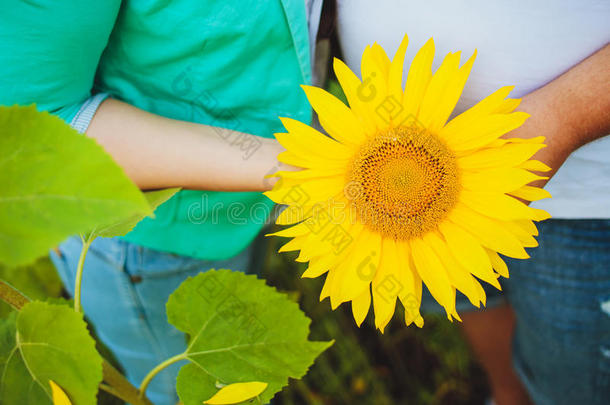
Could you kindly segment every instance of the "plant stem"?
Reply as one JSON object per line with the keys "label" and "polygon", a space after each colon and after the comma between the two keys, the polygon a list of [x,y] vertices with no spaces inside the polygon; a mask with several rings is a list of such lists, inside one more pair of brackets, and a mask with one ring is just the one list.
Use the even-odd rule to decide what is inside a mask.
{"label": "plant stem", "polygon": [[127,399],[123,398],[121,393],[116,390],[111,386],[104,383],[100,383],[99,385],[99,389],[108,393],[124,401]]}
{"label": "plant stem", "polygon": [[143,380],[139,389],[141,397],[144,395],[148,385],[155,376],[161,371],[165,368],[179,361],[183,360],[187,358],[187,353],[182,353],[167,359],[158,365],[149,372]]}
{"label": "plant stem", "polygon": [[0,279],[0,298],[7,303],[17,310],[20,310],[25,304],[29,302],[29,299],[11,285]]}
{"label": "plant stem", "polygon": [[94,239],[88,238],[86,239],[81,236],[81,239],[83,244],[78,262],[75,282],[74,295],[74,310],[77,312],[82,312],[81,303],[81,286],[82,282],[83,270],[85,259],[87,252],[93,240]]}
{"label": "plant stem", "polygon": [[[104,359],[103,366],[103,379],[112,389],[112,391],[106,389],[106,391],[127,403],[134,405],[152,405],[152,403],[117,370],[109,363]],[[100,388],[105,389],[101,385]]]}

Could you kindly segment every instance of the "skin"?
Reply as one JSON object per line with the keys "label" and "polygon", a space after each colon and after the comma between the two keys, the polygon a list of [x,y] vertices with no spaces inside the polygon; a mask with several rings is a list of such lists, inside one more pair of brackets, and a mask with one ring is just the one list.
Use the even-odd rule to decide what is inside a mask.
{"label": "skin", "polygon": [[[573,151],[583,145],[610,133],[610,44],[606,46],[551,82],[524,97],[518,109],[532,115],[524,125],[507,136],[529,138],[542,135],[546,137],[547,147],[538,152],[534,157],[550,166],[554,171],[542,175],[551,176],[555,173]],[[508,305],[497,308],[462,314],[463,332],[488,375],[494,399],[497,405],[518,405],[531,404],[527,394],[513,370],[511,358],[511,342],[516,320],[512,309]],[[536,185],[543,186],[548,179]]]}
{"label": "skin", "polygon": [[[197,190],[232,191],[262,191],[272,188],[275,179],[265,179],[265,175],[289,168],[277,161],[277,155],[284,150],[275,139],[270,139],[200,124],[166,118],[147,112],[115,99],[107,99],[100,106],[89,126],[87,135],[96,139],[124,170],[129,177],[142,189],[157,189],[171,187],[180,187]],[[234,143],[235,139],[260,145],[245,159],[244,150]]]}

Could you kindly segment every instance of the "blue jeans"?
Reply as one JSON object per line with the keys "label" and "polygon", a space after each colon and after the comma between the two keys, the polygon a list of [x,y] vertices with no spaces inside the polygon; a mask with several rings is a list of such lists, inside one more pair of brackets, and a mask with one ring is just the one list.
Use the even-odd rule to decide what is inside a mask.
{"label": "blue jeans", "polygon": [[544,221],[540,226],[539,248],[529,250],[532,259],[509,261],[510,277],[504,284],[508,299],[516,314],[516,328],[513,343],[513,363],[534,402],[538,405],[582,404],[593,405],[610,403],[610,220],[555,220]]}
{"label": "blue jeans", "polygon": [[[84,312],[94,326],[101,341],[116,355],[130,382],[137,386],[151,369],[164,360],[186,350],[186,336],[167,322],[165,304],[170,294],[188,277],[213,268],[226,268],[238,271],[247,271],[252,265],[254,245],[250,245],[247,249],[231,259],[219,261],[205,261],[152,250],[117,239],[99,238],[91,244],[85,263],[82,284],[82,304]],[[60,256],[51,251],[51,257],[67,289],[73,294],[76,269],[82,244],[79,238],[73,237],[59,246]],[[178,400],[175,390],[176,377],[179,369],[184,363],[176,363],[163,371],[154,378],[148,388],[147,395],[155,405],[175,405]]]}

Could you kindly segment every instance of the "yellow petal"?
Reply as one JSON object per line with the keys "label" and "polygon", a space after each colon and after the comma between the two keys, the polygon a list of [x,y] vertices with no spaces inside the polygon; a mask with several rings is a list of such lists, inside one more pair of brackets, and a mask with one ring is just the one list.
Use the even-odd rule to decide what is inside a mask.
{"label": "yellow petal", "polygon": [[51,388],[53,401],[53,405],[72,405],[72,404],[67,395],[58,384],[56,384],[53,380],[49,380],[49,383]]}
{"label": "yellow petal", "polygon": [[529,234],[529,235],[538,236],[538,230],[536,226],[532,221],[528,220],[521,220],[517,221],[513,221]]}
{"label": "yellow petal", "polygon": [[460,195],[460,200],[474,210],[482,214],[493,218],[497,218],[502,220],[535,219],[539,217],[540,213],[534,209],[526,205],[522,202],[505,194],[497,192],[483,192],[463,190]]}
{"label": "yellow petal", "polygon": [[[335,302],[342,303],[350,300],[343,296],[344,287],[347,289],[358,283],[357,277],[354,277],[351,257],[360,253],[356,251],[362,248],[367,234],[362,223],[358,221],[352,224],[342,224],[344,232],[349,235],[351,241],[346,250],[342,253],[343,258],[336,267],[335,283],[331,293],[331,302]],[[359,291],[354,295],[359,295]]]}
{"label": "yellow petal", "polygon": [[325,298],[330,297],[331,291],[333,285],[334,279],[336,273],[337,272],[332,269],[331,269],[327,272],[325,282],[321,291],[320,296],[320,301],[323,301]]}
{"label": "yellow petal", "polygon": [[297,153],[290,151],[284,151],[279,153],[277,157],[278,161],[287,164],[303,168],[341,169],[345,169],[345,161],[340,159],[327,159],[322,156],[311,154],[306,154],[301,151]]}
{"label": "yellow petal", "polygon": [[397,297],[400,291],[400,286],[397,272],[399,264],[399,258],[396,243],[393,238],[383,238],[381,249],[382,254],[378,270],[373,280],[372,285],[373,304],[375,316],[375,326],[383,333],[385,328],[391,319],[394,313]]}
{"label": "yellow petal", "polygon": [[397,241],[396,245],[398,257],[398,267],[397,274],[400,291],[398,296],[405,310],[405,321],[407,326],[414,322],[420,327],[423,326],[423,319],[421,316],[420,311],[422,292],[422,282],[413,262],[409,243],[405,241]]}
{"label": "yellow petal", "polygon": [[431,37],[422,48],[418,51],[411,64],[408,75],[403,96],[403,107],[407,115],[417,116],[421,102],[423,98],[428,85],[432,76],[432,63],[434,58],[435,48],[433,39]]}
{"label": "yellow petal", "polygon": [[547,198],[551,198],[551,194],[546,190],[542,188],[531,186],[524,186],[520,188],[509,193],[510,194],[518,198],[529,201],[536,201]]}
{"label": "yellow petal", "polygon": [[531,138],[519,138],[515,137],[509,138],[503,138],[497,139],[489,143],[486,147],[500,147],[507,144],[514,143],[534,143],[538,144],[540,143],[544,143],[546,138],[542,136]]}
{"label": "yellow petal", "polygon": [[349,160],[353,155],[353,150],[325,135],[319,132],[313,128],[299,121],[293,119],[280,117],[284,127],[288,130],[289,134],[278,133],[275,138],[288,150],[293,150],[294,153],[301,153],[305,152],[323,156],[328,159],[332,159]]}
{"label": "yellow petal", "polygon": [[360,145],[364,140],[365,136],[364,131],[359,121],[350,109],[337,98],[324,90],[313,86],[302,85],[308,99],[312,107],[317,113],[321,124],[328,133],[336,140],[344,144]]}
{"label": "yellow petal", "polygon": [[249,400],[258,396],[268,387],[268,383],[260,382],[246,382],[244,383],[235,383],[227,385],[222,388],[209,399],[203,402],[204,404],[213,405],[224,405],[237,404]]}
{"label": "yellow petal", "polygon": [[539,172],[547,172],[552,170],[552,168],[540,161],[533,159],[522,163],[519,167],[527,170]]}
{"label": "yellow petal", "polygon": [[494,251],[489,249],[485,249],[488,255],[492,264],[492,266],[497,273],[506,278],[510,277],[509,276],[509,271],[507,266],[503,259]]}
{"label": "yellow petal", "polygon": [[300,154],[296,154],[288,151],[280,152],[277,157],[278,161],[295,166],[300,167],[313,167],[314,165],[309,157]]}
{"label": "yellow petal", "polygon": [[475,151],[469,155],[461,156],[457,159],[459,168],[470,170],[492,168],[502,166],[515,166],[524,162],[532,156],[538,151],[547,145],[541,144],[537,144],[519,143],[521,144],[510,143],[498,148],[492,148]]}
{"label": "yellow petal", "polygon": [[429,239],[428,239],[437,255],[447,270],[451,283],[467,297],[473,306],[480,307],[480,302],[485,302],[484,291],[476,279],[474,279],[469,271],[464,268],[455,258],[451,252],[446,241],[439,235],[435,232],[431,232]]}
{"label": "yellow petal", "polygon": [[506,256],[523,259],[529,258],[529,256],[515,236],[503,228],[499,226],[492,219],[477,213],[461,203],[458,202],[447,218],[455,224],[467,231],[477,239],[482,245],[498,252]]}
{"label": "yellow petal", "polygon": [[373,48],[367,46],[364,51],[361,62],[361,72],[363,84],[366,88],[366,94],[362,91],[360,95],[361,99],[372,113],[371,116],[377,128],[380,130],[387,128],[391,121],[391,111],[384,107],[388,97],[387,78],[387,74],[384,68],[379,65]]}
{"label": "yellow petal", "polygon": [[352,242],[351,236],[348,230],[355,222],[345,200],[332,198],[325,202],[320,202],[314,206],[306,208],[307,218],[304,222],[305,226],[309,228],[309,233],[304,241],[301,245],[301,253],[297,259],[304,262],[329,253],[337,254],[349,247]]}
{"label": "yellow petal", "polygon": [[[323,256],[337,256],[342,257],[348,255],[353,249],[355,235],[356,229],[361,229],[361,225],[353,222],[348,215],[348,210],[339,209],[339,210],[326,209],[320,210],[313,209],[314,213],[305,221],[305,225],[309,228],[310,232],[300,246],[301,253],[297,259],[303,262],[312,260],[314,261]],[[333,266],[334,262],[325,261],[319,265]],[[306,274],[314,273],[313,269]],[[311,266],[317,268],[318,264]]]}
{"label": "yellow petal", "polygon": [[437,302],[445,308],[448,316],[456,314],[455,307],[455,291],[451,284],[446,270],[443,265],[426,240],[424,235],[424,238],[414,238],[410,240],[411,252],[417,271],[430,292]]}
{"label": "yellow petal", "polygon": [[456,105],[460,97],[476,57],[476,50],[471,57],[462,67],[458,69],[460,53],[448,54],[442,64],[432,78],[424,96],[418,116],[419,121],[432,133],[435,134],[444,126]]}
{"label": "yellow petal", "polygon": [[362,323],[366,317],[369,311],[371,302],[371,297],[370,288],[366,288],[359,296],[352,300],[352,312],[357,325],[360,327]]}
{"label": "yellow petal", "polygon": [[348,301],[360,296],[365,289],[368,289],[378,270],[381,253],[381,246],[382,242],[380,233],[364,230],[354,242],[354,249],[346,261],[341,292],[342,301]]}
{"label": "yellow petal", "polygon": [[371,54],[374,59],[384,78],[388,77],[391,62],[387,54],[383,48],[379,44],[375,42],[371,47]]}
{"label": "yellow petal", "polygon": [[537,247],[538,243],[536,240],[524,227],[520,226],[520,223],[524,223],[526,221],[504,221],[496,219],[492,219],[495,221],[502,227],[516,236],[522,245],[527,248]]}
{"label": "yellow petal", "polygon": [[304,278],[316,278],[320,276],[330,270],[336,262],[336,256],[331,254],[327,254],[310,260],[307,268],[301,276]]}
{"label": "yellow petal", "polygon": [[305,215],[307,211],[303,207],[295,206],[287,206],[279,215],[276,221],[276,224],[281,225],[288,225],[303,221],[309,217]]}
{"label": "yellow petal", "polygon": [[482,147],[486,145],[507,133],[521,126],[530,115],[524,112],[514,112],[509,114],[494,114],[483,116],[478,119],[472,121],[471,125],[464,127],[459,127],[452,125],[453,121],[449,122],[440,132],[440,136],[445,140],[450,148],[454,151],[460,152]]}
{"label": "yellow petal", "polygon": [[474,125],[476,120],[488,115],[496,113],[500,113],[505,102],[505,99],[514,88],[514,86],[507,86],[499,89],[464,112],[452,119],[443,130],[441,134],[445,131],[449,132],[454,131],[460,131],[465,129]]}
{"label": "yellow petal", "polygon": [[370,87],[370,83],[363,84],[357,76],[349,69],[345,63],[334,57],[333,64],[334,71],[346,97],[350,107],[360,121],[366,135],[373,134],[377,128],[375,118],[373,117],[374,111],[368,108],[367,104],[364,100],[368,99],[372,91]]}
{"label": "yellow petal", "polygon": [[388,94],[392,97],[400,104],[402,100],[403,89],[402,88],[402,79],[405,56],[408,44],[408,36],[405,34],[393,58],[389,69],[388,86]]}
{"label": "yellow petal", "polygon": [[493,112],[494,113],[508,113],[512,112],[520,105],[521,101],[521,99],[514,99],[510,98],[512,99],[507,99],[502,102],[499,107],[495,108]]}
{"label": "yellow petal", "polygon": [[310,231],[309,227],[304,223],[300,223],[296,225],[288,228],[286,228],[276,232],[265,235],[266,236],[291,237],[302,236],[309,233]]}
{"label": "yellow petal", "polygon": [[354,261],[366,261],[365,255],[369,252],[372,260],[378,260],[374,247],[370,250],[366,245],[367,237],[370,233],[364,229],[364,225],[358,221],[352,224],[342,224],[344,232],[348,234],[351,241],[347,249],[338,254],[344,259],[339,262],[335,270],[335,277],[331,291],[331,306],[333,310],[339,305],[352,299],[359,295],[362,291],[370,282],[365,280],[365,275],[356,274]]}
{"label": "yellow petal", "polygon": [[306,237],[302,236],[300,237],[296,237],[292,239],[288,242],[280,247],[278,250],[279,254],[280,253],[295,251],[302,249],[302,247],[306,239]]}
{"label": "yellow petal", "polygon": [[[347,170],[347,167],[336,167],[334,168],[306,168],[301,170],[289,171],[279,171],[268,177],[280,177],[284,179],[310,180],[331,177],[340,175],[344,176]],[[347,160],[345,165],[347,166]]]}
{"label": "yellow petal", "polygon": [[479,191],[483,190],[490,191],[495,191],[505,193],[511,192],[520,188],[536,180],[544,179],[544,177],[534,174],[526,170],[522,169],[507,167],[501,167],[497,168],[492,168],[477,172],[465,171],[462,172],[461,184],[465,189],[473,191]]}
{"label": "yellow petal", "polygon": [[283,186],[277,187],[270,191],[264,193],[268,198],[277,203],[303,206],[313,203],[311,202],[325,201],[332,197],[341,196],[345,185],[345,180],[342,175],[332,177],[315,179],[301,182],[294,185],[284,179]]}
{"label": "yellow petal", "polygon": [[439,229],[446,241],[449,250],[461,265],[472,274],[499,289],[501,289],[500,285],[494,273],[489,259],[485,251],[478,240],[464,229],[448,221],[445,221],[439,225]]}

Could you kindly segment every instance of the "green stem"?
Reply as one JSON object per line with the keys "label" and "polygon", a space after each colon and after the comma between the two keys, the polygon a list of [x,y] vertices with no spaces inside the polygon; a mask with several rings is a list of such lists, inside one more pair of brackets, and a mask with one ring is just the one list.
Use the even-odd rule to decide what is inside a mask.
{"label": "green stem", "polygon": [[0,298],[7,303],[17,310],[20,310],[25,304],[29,302],[29,299],[11,285],[0,279]]}
{"label": "green stem", "polygon": [[[140,392],[117,370],[109,363],[104,359],[103,366],[103,379],[109,386],[113,390],[104,390],[121,399],[126,403],[137,405],[153,405],[144,395],[140,395]],[[101,390],[105,387],[100,386]]]}
{"label": "green stem", "polygon": [[74,310],[77,312],[82,312],[81,303],[81,288],[84,264],[86,255],[91,244],[94,239],[88,238],[86,239],[81,236],[81,239],[83,244],[78,262],[75,282],[74,297]]}
{"label": "green stem", "polygon": [[125,400],[118,391],[117,391],[111,386],[104,383],[100,383],[99,385],[99,389],[108,393],[122,400]]}
{"label": "green stem", "polygon": [[161,371],[165,368],[179,361],[183,360],[187,358],[187,353],[182,353],[167,359],[158,365],[149,372],[143,380],[141,384],[139,389],[140,393],[140,396],[144,396],[146,391],[147,387],[153,378]]}

